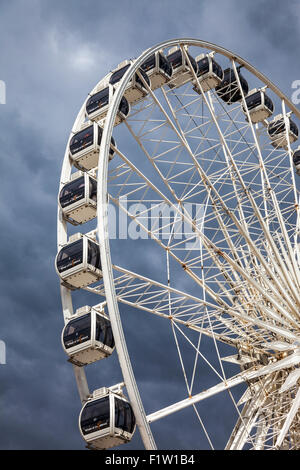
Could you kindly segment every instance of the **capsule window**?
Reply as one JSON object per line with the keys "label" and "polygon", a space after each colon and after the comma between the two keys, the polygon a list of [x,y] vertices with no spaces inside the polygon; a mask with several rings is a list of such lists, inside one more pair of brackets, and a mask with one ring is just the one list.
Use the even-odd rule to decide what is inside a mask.
{"label": "capsule window", "polygon": [[296,136],[298,136],[298,128],[296,124],[291,120],[290,121],[290,129],[292,133]]}
{"label": "capsule window", "polygon": [[204,74],[209,72],[209,61],[207,57],[204,58],[197,62],[198,66],[198,71],[197,76],[200,76]]}
{"label": "capsule window", "polygon": [[[224,77],[222,82],[216,88],[217,93],[220,98],[224,101],[229,104],[234,103],[242,99],[240,88],[235,76],[234,69],[229,68],[224,71]],[[244,95],[247,95],[249,90],[247,80],[238,72],[240,82]]]}
{"label": "capsule window", "polygon": [[156,62],[155,54],[153,54],[142,64],[141,69],[145,72],[146,72],[155,68]]}
{"label": "capsule window", "polygon": [[293,162],[295,165],[299,165],[300,161],[300,151],[298,150],[294,152],[293,157]]}
{"label": "capsule window", "polygon": [[172,68],[168,60],[163,54],[159,53],[158,54],[159,62],[159,66],[167,75],[171,76],[172,74]]}
{"label": "capsule window", "polygon": [[111,322],[107,319],[99,315],[96,315],[96,335],[95,339],[100,342],[109,347],[113,349],[115,345],[113,335],[112,333]]}
{"label": "capsule window", "polygon": [[265,94],[264,97],[265,106],[273,113],[274,109],[274,105],[271,99]]}
{"label": "capsule window", "polygon": [[132,433],[134,429],[135,425],[135,418],[131,407],[129,403],[124,401],[117,398],[115,398],[115,427],[123,430],[129,433]]}
{"label": "capsule window", "polygon": [[170,63],[173,68],[176,68],[182,65],[183,62],[182,51],[179,49],[168,55],[169,64]]}
{"label": "capsule window", "polygon": [[82,263],[83,261],[83,240],[81,239],[61,249],[58,255],[57,260],[57,270],[61,273],[69,269]]}
{"label": "capsule window", "polygon": [[248,107],[250,110],[260,105],[262,101],[261,92],[259,91],[257,92],[256,92],[246,98],[246,103]]}
{"label": "capsule window", "polygon": [[106,88],[91,96],[88,100],[86,106],[86,110],[87,114],[91,114],[98,109],[105,106],[110,103],[109,102],[109,87],[106,87]]}
{"label": "capsule window", "polygon": [[84,177],[82,176],[76,180],[66,184],[62,189],[60,193],[59,199],[61,207],[64,208],[72,204],[76,201],[84,198],[85,194],[85,186]]}
{"label": "capsule window", "polygon": [[88,240],[88,264],[92,265],[97,268],[101,270],[101,266],[100,255],[99,245],[98,245],[90,240]]}
{"label": "capsule window", "polygon": [[283,133],[285,130],[285,124],[284,119],[279,119],[274,122],[270,124],[268,130],[269,134],[271,137],[278,134]]}
{"label": "capsule window", "polygon": [[82,412],[81,417],[81,429],[83,434],[86,435],[95,432],[100,431],[110,426],[110,403],[109,396],[87,403]]}
{"label": "capsule window", "polygon": [[77,345],[90,340],[91,338],[91,315],[87,314],[75,320],[72,320],[66,327],[64,331],[63,340],[65,348],[68,349],[73,347]]}
{"label": "capsule window", "polygon": [[[150,80],[147,74],[140,68],[139,67],[139,71],[141,75],[149,87],[150,87]],[[136,82],[140,84],[143,88],[144,86],[144,85],[142,81],[138,75],[136,73]]]}
{"label": "capsule window", "polygon": [[213,73],[214,73],[220,78],[224,77],[223,76],[223,71],[221,66],[213,59],[212,60],[212,69]]}
{"label": "capsule window", "polygon": [[[169,55],[168,56],[167,58],[169,62],[172,66],[175,69],[183,65],[183,54],[180,48]],[[197,64],[194,58],[188,53],[187,54],[190,60],[192,66],[195,72],[197,72]]]}
{"label": "capsule window", "polygon": [[72,155],[73,155],[79,152],[86,147],[93,144],[94,136],[94,130],[93,125],[92,125],[87,128],[75,134],[70,141],[70,151]]}
{"label": "capsule window", "polygon": [[127,64],[127,65],[119,69],[112,74],[110,78],[109,83],[113,85],[119,82],[130,66],[132,64]]}
{"label": "capsule window", "polygon": [[[100,147],[102,138],[103,130],[101,127],[98,127],[98,144]],[[109,154],[111,158],[114,154],[114,150],[111,148],[110,147]],[[111,144],[115,146],[115,140],[112,136],[111,139]]]}
{"label": "capsule window", "polygon": [[119,111],[125,116],[127,116],[129,112],[129,104],[126,98],[124,97],[122,97],[120,102]]}
{"label": "capsule window", "polygon": [[97,181],[92,178],[89,178],[89,198],[92,200],[96,202],[97,200]]}

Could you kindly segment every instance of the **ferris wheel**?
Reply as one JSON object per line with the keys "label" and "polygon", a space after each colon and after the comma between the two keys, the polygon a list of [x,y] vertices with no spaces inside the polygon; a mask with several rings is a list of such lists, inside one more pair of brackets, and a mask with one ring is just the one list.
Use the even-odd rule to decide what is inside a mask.
{"label": "ferris wheel", "polygon": [[[154,426],[178,414],[182,425],[193,418],[199,426],[199,434],[193,429],[196,439],[201,433],[212,450],[215,446],[201,406],[206,403],[212,408],[224,392],[230,403],[233,425],[226,440],[225,449],[300,449],[300,342],[299,195],[296,182],[300,168],[300,150],[297,146],[300,113],[290,100],[267,78],[239,56],[217,45],[194,39],[185,38],[166,41],[143,52],[137,59],[124,61],[100,80],[85,100],[74,123],[67,145],[61,175],[58,203],[58,252],[55,266],[60,279],[64,321],[62,344],[73,366],[82,405],[79,420],[80,431],[89,448],[104,449],[130,442],[137,426],[146,449],[157,449]],[[161,366],[168,364],[168,375],[175,368],[177,379],[182,376],[182,388],[173,391],[157,383],[156,409],[149,409],[149,396],[139,391],[138,380],[127,349],[132,349],[126,330],[126,310],[134,311],[136,337],[142,332],[144,320],[155,344],[157,335],[162,335]],[[105,359],[117,353],[124,381],[119,384],[99,384],[101,388],[90,392],[85,372],[89,364]],[[72,294],[90,293],[92,304],[73,309]],[[143,363],[154,361],[140,351]]]}

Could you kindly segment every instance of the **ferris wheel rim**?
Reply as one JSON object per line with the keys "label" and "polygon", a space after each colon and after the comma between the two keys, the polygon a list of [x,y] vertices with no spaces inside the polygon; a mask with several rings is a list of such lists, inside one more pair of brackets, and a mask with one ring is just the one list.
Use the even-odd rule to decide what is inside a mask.
{"label": "ferris wheel rim", "polygon": [[[269,80],[248,62],[235,54],[215,44],[190,38],[180,38],[163,42],[143,52],[131,65],[123,77],[115,93],[106,118],[100,147],[98,169],[98,195],[97,208],[98,236],[100,245],[103,279],[110,318],[112,322],[118,355],[129,397],[133,406],[145,446],[149,449],[154,449],[155,445],[146,415],[139,397],[139,393],[133,376],[130,370],[131,366],[126,357],[126,351],[120,349],[120,342],[126,345],[119,313],[118,305],[114,288],[113,270],[110,255],[110,248],[108,228],[107,207],[107,177],[110,143],[116,115],[120,101],[124,93],[126,86],[143,62],[154,53],[163,48],[171,47],[175,45],[184,45],[203,47],[216,51],[242,65],[268,86],[280,98],[286,103],[296,116],[300,118],[300,113],[290,100]],[[70,303],[70,297],[71,293],[62,287],[62,297],[67,309],[71,310]],[[82,106],[73,126],[72,132],[77,131],[77,125],[84,113],[85,101]],[[77,381],[83,383],[81,390],[81,396],[85,396],[82,390],[86,390],[84,379],[81,375]],[[60,246],[65,240],[60,226],[58,238]],[[127,369],[124,376],[124,360]],[[61,173],[67,173],[64,168]],[[62,175],[60,183],[64,181]],[[64,167],[69,167],[67,162]]]}

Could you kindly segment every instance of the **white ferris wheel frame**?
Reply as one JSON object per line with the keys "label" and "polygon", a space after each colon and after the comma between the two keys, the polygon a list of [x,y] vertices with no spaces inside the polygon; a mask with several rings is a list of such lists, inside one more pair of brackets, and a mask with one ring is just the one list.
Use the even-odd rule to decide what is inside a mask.
{"label": "white ferris wheel frame", "polygon": [[[149,424],[176,411],[192,405],[206,398],[249,379],[267,374],[269,370],[269,365],[256,372],[245,372],[241,377],[229,379],[226,384],[222,383],[208,390],[181,401],[147,416],[146,415],[133,372],[123,331],[115,288],[110,250],[110,244],[108,228],[108,206],[107,193],[109,153],[113,129],[120,102],[128,83],[144,62],[153,54],[159,50],[175,46],[181,47],[184,53],[184,46],[198,46],[216,52],[228,58],[232,63],[239,85],[241,87],[236,70],[236,63],[242,66],[259,79],[281,99],[283,115],[285,120],[287,119],[285,105],[300,119],[300,112],[294,104],[264,75],[248,62],[236,54],[224,48],[209,42],[190,38],[180,38],[162,42],[144,51],[130,66],[122,78],[115,92],[106,117],[102,137],[99,155],[98,170],[97,215],[97,231],[100,244],[101,262],[106,301],[110,319],[119,361],[129,398],[133,409],[144,446],[149,451],[157,448]],[[84,120],[87,97],[75,120],[66,148],[60,179],[60,189],[70,178],[72,166],[69,156],[69,142],[74,132],[78,131],[78,124]],[[84,368],[73,365],[77,386],[82,403],[85,403],[90,394]],[[61,284],[61,295],[64,318],[66,322],[73,314],[71,290]],[[63,216],[62,211],[59,207],[58,212],[58,249],[67,243],[67,223]],[[300,402],[300,393],[295,400]],[[98,84],[91,93],[96,92]],[[194,74],[200,88],[202,87]],[[150,88],[149,93],[154,96]],[[187,54],[185,59],[189,62]]]}

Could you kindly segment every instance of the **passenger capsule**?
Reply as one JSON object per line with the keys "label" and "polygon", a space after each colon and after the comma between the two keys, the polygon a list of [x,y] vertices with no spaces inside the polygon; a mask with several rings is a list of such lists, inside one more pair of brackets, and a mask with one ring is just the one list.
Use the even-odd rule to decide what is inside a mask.
{"label": "passenger capsule", "polygon": [[[112,100],[115,89],[111,84],[90,96],[86,104],[86,116],[91,120],[99,123],[103,125],[108,112],[109,107]],[[119,124],[126,119],[130,111],[130,106],[126,98],[123,96],[121,99],[117,115],[116,114],[115,126]]]}
{"label": "passenger capsule", "polygon": [[71,180],[63,186],[59,194],[59,204],[65,218],[69,222],[74,225],[85,223],[95,218],[97,209],[97,180],[84,172],[77,172],[72,175]]}
{"label": "passenger capsule", "polygon": [[[173,72],[171,80],[168,85],[171,88],[175,88],[183,85],[193,79],[193,75],[186,57],[182,49],[176,46],[170,50],[167,58],[172,67]],[[194,58],[187,52],[190,62],[195,73],[197,73],[197,64]],[[187,51],[187,48],[184,49]]]}
{"label": "passenger capsule", "polygon": [[[103,131],[96,123],[86,123],[80,131],[74,134],[70,141],[69,148],[70,157],[75,167],[76,167],[80,170],[90,170],[98,166],[98,163],[100,147]],[[109,154],[109,158],[112,159],[114,155],[114,151],[111,147]],[[112,145],[117,146],[113,137],[111,139]]]}
{"label": "passenger capsule", "polygon": [[296,171],[297,174],[300,175],[300,147],[299,147],[294,151],[293,156],[293,161]]}
{"label": "passenger capsule", "polygon": [[160,87],[171,79],[172,75],[172,67],[167,59],[161,51],[158,51],[153,54],[142,64],[141,69],[147,74],[150,79],[151,83],[151,89],[153,90]]}
{"label": "passenger capsule", "polygon": [[56,271],[65,285],[77,288],[85,287],[93,283],[102,278],[100,251],[99,244],[82,234],[78,233],[70,237],[68,244],[61,248],[56,257]]}
{"label": "passenger capsule", "polygon": [[[271,144],[276,148],[287,148],[288,144],[287,139],[286,127],[284,117],[282,114],[278,114],[268,125],[268,134],[271,140]],[[287,117],[288,123],[288,129],[287,129],[289,141],[290,144],[294,142],[298,139],[298,129],[295,123],[291,120],[289,116]]]}
{"label": "passenger capsule", "polygon": [[62,332],[62,341],[63,349],[69,357],[69,361],[74,364],[80,366],[84,366],[105,358],[112,354],[115,346],[111,325],[109,318],[105,315],[103,311],[98,311],[97,306],[93,308],[86,306],[77,310],[65,326]]}
{"label": "passenger capsule", "polygon": [[[217,95],[225,102],[229,105],[236,102],[240,101],[242,98],[242,94],[233,69],[227,68],[224,72],[224,77],[222,81],[216,88]],[[238,67],[237,70],[244,95],[246,96],[248,92],[248,84],[245,78],[241,74]]]}
{"label": "passenger capsule", "polygon": [[136,420],[131,406],[125,397],[106,388],[103,388],[93,393],[93,398],[89,399],[84,405],[79,416],[79,427],[82,437],[86,441],[89,448],[94,449],[108,449],[126,443],[130,442],[136,427]]}
{"label": "passenger capsule", "polygon": [[[129,82],[126,87],[124,94],[125,97],[128,101],[131,104],[135,103],[144,97],[148,94],[148,90],[144,85],[137,73],[136,73]],[[120,81],[131,65],[132,65],[133,61],[127,60],[119,64],[118,68],[114,71],[110,77],[109,84],[116,86]],[[144,79],[150,88],[151,87],[151,83],[149,78],[147,74],[139,67],[139,72]]]}
{"label": "passenger capsule", "polygon": [[[249,113],[252,123],[257,123],[263,121],[272,115],[274,110],[274,106],[272,100],[268,96],[263,89],[258,90],[253,88],[245,99]],[[245,109],[244,104],[242,104],[242,110],[247,117],[247,113]]]}
{"label": "passenger capsule", "polygon": [[[215,60],[212,53],[208,54],[202,54],[196,57],[197,67],[197,77],[200,84],[204,92],[208,91],[218,86],[222,82],[223,78],[223,72],[222,68]],[[197,85],[197,81],[193,79],[194,88],[193,88],[196,92],[200,94],[200,90]]]}

